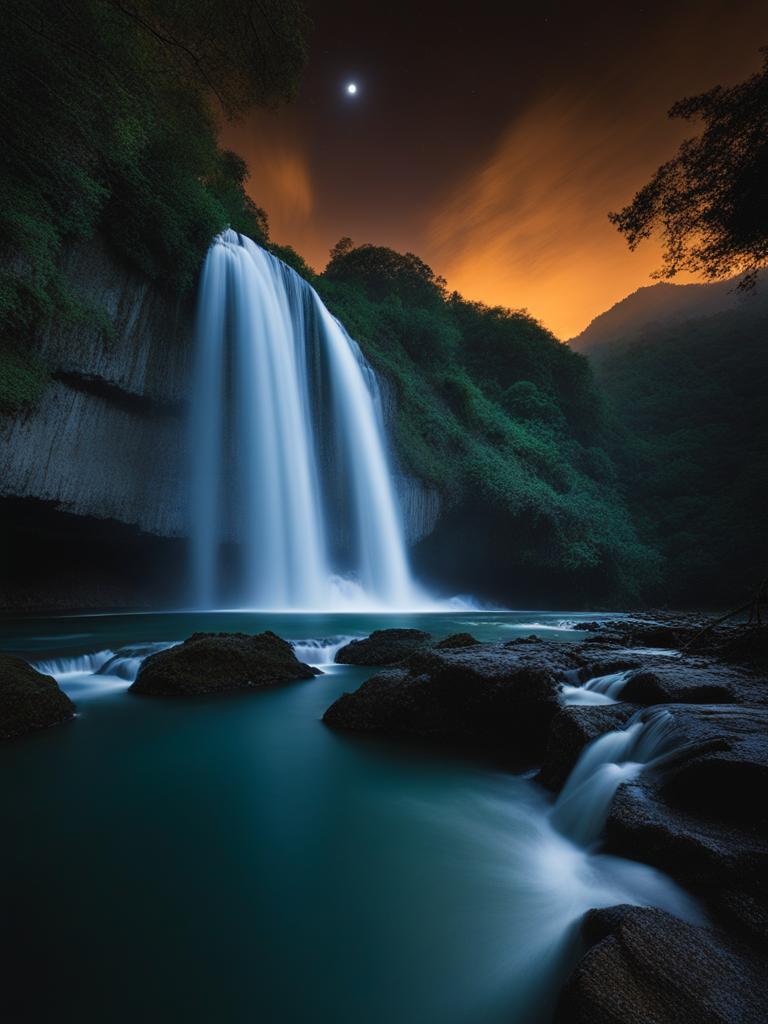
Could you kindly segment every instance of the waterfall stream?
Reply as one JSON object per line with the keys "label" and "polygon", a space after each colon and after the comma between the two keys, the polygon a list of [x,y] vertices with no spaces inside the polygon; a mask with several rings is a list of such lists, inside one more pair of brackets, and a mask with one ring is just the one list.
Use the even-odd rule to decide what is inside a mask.
{"label": "waterfall stream", "polygon": [[228,229],[214,240],[206,260],[201,280],[191,413],[191,535],[194,602],[200,608],[220,607],[225,603],[270,610],[425,609],[429,603],[410,575],[400,514],[389,464],[376,377],[357,346],[305,279],[249,239]]}
{"label": "waterfall stream", "polygon": [[606,733],[590,743],[582,752],[555,804],[552,814],[553,824],[572,840],[584,845],[594,843],[599,837],[605,824],[614,794],[622,783],[637,777],[644,769],[679,746],[680,741],[675,728],[673,716],[664,708],[653,707],[636,713],[624,728]]}

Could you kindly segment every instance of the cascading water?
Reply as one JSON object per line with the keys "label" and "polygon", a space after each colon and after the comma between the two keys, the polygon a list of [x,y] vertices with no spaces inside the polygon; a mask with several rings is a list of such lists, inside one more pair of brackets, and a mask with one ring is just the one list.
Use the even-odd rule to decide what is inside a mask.
{"label": "cascading water", "polygon": [[117,689],[125,689],[136,679],[140,666],[146,657],[174,646],[176,642],[152,642],[127,645],[117,650],[106,649],[90,654],[52,658],[36,662],[34,666],[39,672],[54,677],[65,692],[78,702],[96,697],[107,695]]}
{"label": "cascading water", "polygon": [[[191,424],[191,540],[195,604],[204,608],[231,602],[262,609],[425,608],[428,603],[410,575],[400,517],[389,468],[376,378],[356,345],[306,281],[251,240],[228,229],[214,240],[204,266],[200,292]],[[226,548],[238,550],[237,573],[226,567]]]}
{"label": "cascading water", "polygon": [[587,746],[581,754],[553,808],[553,822],[563,833],[577,842],[587,845],[598,839],[605,823],[613,796],[621,784],[636,777],[648,766],[680,746],[680,741],[675,728],[673,716],[664,708],[649,708],[636,713],[625,727],[602,735]]}
{"label": "cascading water", "polygon": [[582,685],[573,685],[567,681],[561,688],[562,697],[565,704],[584,704],[591,705],[616,703],[619,699],[622,692],[633,670],[632,669],[591,678]]}

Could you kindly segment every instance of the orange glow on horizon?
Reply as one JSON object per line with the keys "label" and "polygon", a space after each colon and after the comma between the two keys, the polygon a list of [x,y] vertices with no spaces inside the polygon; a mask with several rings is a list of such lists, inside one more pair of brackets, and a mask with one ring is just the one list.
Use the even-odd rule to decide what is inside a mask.
{"label": "orange glow on horizon", "polygon": [[[225,126],[221,141],[245,157],[252,174],[247,191],[269,216],[271,238],[292,246],[319,272],[324,268],[330,248],[343,236],[416,253],[466,298],[528,311],[563,340],[578,334],[596,316],[639,287],[655,283],[650,276],[661,264],[660,242],[648,239],[633,253],[608,219],[608,212],[621,209],[685,138],[697,133],[698,125],[667,119],[666,112],[675,100],[720,85],[734,84],[759,68],[759,28],[765,18],[758,2],[749,17],[754,21],[755,41],[724,12],[718,24],[673,20],[658,38],[607,55],[605,62],[581,68],[571,79],[535,96],[507,125],[492,149],[454,173],[445,165],[432,169],[428,150],[420,158],[421,179],[434,178],[434,189],[422,205],[401,210],[410,179],[372,187],[351,161],[339,161],[330,174],[321,138],[307,129],[311,115],[291,109],[253,114],[245,124]],[[378,141],[361,134],[360,145],[375,154]],[[695,279],[681,275],[679,284]]]}

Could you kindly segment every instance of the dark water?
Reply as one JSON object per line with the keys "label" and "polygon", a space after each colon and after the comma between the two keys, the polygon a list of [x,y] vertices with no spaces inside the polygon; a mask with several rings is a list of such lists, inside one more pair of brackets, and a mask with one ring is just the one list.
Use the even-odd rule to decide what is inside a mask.
{"label": "dark water", "polygon": [[[78,717],[69,724],[2,745],[0,779],[4,832],[1,850],[6,1019],[13,1021],[118,1022],[136,1021],[295,1024],[511,1024],[547,1021],[554,995],[573,954],[575,924],[587,907],[622,902],[674,903],[674,888],[650,869],[613,858],[589,855],[552,829],[547,796],[525,778],[482,763],[412,746],[332,733],[319,719],[340,692],[355,688],[369,672],[339,666],[314,680],[252,694],[181,700],[133,697],[122,680],[74,673],[60,677],[78,704]],[[393,616],[274,616],[216,613],[40,619],[3,623],[2,647],[38,659],[121,647],[136,642],[179,640],[200,628],[260,630],[268,626],[292,640],[365,634],[378,625],[427,625],[437,636],[468,629],[481,639],[528,634],[532,622],[550,626],[571,615],[409,616],[406,623]],[[556,630],[550,634],[566,640],[580,635]]]}

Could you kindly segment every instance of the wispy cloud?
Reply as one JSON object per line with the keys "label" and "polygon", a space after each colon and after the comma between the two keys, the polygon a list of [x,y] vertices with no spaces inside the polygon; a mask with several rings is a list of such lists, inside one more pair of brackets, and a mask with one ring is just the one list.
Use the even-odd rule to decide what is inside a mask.
{"label": "wispy cloud", "polygon": [[660,263],[659,244],[650,240],[632,254],[607,218],[608,211],[621,208],[685,137],[695,133],[695,126],[665,119],[665,112],[678,96],[711,87],[722,77],[737,80],[744,75],[744,46],[701,53],[701,66],[678,60],[685,41],[670,35],[655,53],[653,63],[631,54],[632,74],[627,74],[621,54],[614,55],[611,64],[535,100],[507,129],[494,151],[429,213],[426,230],[426,256],[454,288],[471,298],[528,309],[564,339],[578,333],[593,316],[644,283],[652,283],[649,275]]}
{"label": "wispy cloud", "polygon": [[247,190],[255,203],[266,210],[269,218],[271,237],[282,243],[289,243],[300,249],[302,241],[310,233],[316,204],[309,162],[299,127],[289,110],[274,111],[254,111],[245,124],[225,125],[222,134],[222,143],[238,152],[247,162],[250,174]]}

